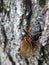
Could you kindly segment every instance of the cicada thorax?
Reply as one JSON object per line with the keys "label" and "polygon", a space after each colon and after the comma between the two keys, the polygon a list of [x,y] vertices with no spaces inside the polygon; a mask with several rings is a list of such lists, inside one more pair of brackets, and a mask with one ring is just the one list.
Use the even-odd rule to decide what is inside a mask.
{"label": "cicada thorax", "polygon": [[31,35],[30,31],[33,29],[31,28],[27,26],[27,27],[24,28],[25,34],[25,35],[22,41],[21,42],[20,47],[20,51],[21,55],[27,58],[28,58],[33,55],[34,55],[35,52],[36,54],[36,50],[38,45],[36,43],[38,42],[34,41],[34,38],[33,40],[34,36],[38,35],[42,33],[40,32],[37,33],[33,36]]}
{"label": "cicada thorax", "polygon": [[23,40],[21,42],[20,47],[20,51],[21,55],[27,58],[31,56],[32,56],[33,53],[35,49],[34,49],[32,41],[28,36],[25,36]]}
{"label": "cicada thorax", "polygon": [[23,39],[20,44],[20,51],[21,55],[27,58],[28,58],[34,54],[36,50],[36,42],[34,41],[33,40],[31,36],[29,35],[31,34],[27,34],[31,31],[31,28],[27,27],[25,29],[24,27],[25,33],[25,35]]}

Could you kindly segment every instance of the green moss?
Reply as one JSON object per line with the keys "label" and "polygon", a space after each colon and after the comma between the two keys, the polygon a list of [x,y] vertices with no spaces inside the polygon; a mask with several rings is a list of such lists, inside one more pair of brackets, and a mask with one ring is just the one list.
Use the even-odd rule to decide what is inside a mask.
{"label": "green moss", "polygon": [[35,22],[37,21],[37,18],[34,18],[30,21]]}

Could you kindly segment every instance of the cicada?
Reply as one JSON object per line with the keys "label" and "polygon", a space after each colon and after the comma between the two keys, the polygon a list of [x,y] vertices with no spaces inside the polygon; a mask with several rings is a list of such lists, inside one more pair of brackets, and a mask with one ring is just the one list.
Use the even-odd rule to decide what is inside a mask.
{"label": "cicada", "polygon": [[32,45],[33,44],[31,39],[28,37],[26,35],[20,45],[20,52],[22,55],[23,56],[27,58],[31,56],[32,56],[32,54],[35,50]]}
{"label": "cicada", "polygon": [[[35,50],[34,45],[33,47],[34,42],[33,44],[32,40],[28,35],[27,33],[24,37],[24,38],[21,42],[20,47],[20,51],[21,55],[27,58],[29,58],[31,55],[32,57],[32,55]],[[30,30],[27,28],[24,30],[28,33],[31,29]]]}

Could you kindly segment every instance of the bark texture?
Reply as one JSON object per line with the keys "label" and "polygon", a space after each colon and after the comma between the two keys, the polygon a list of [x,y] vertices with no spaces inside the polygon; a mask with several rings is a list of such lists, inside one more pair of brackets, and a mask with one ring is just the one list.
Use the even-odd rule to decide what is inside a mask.
{"label": "bark texture", "polygon": [[[0,65],[41,65],[39,64],[44,65],[49,65],[49,7],[47,7],[43,7],[43,8],[39,6],[38,2],[35,0],[36,1],[32,0],[4,0],[3,3],[5,3],[1,6],[3,6],[3,9],[0,13]],[[35,42],[35,52],[33,52],[31,56],[29,58],[23,57],[20,53],[20,49],[21,41],[23,40],[25,32],[24,29],[26,26],[30,28],[31,28],[31,30],[29,34],[32,40],[33,39]],[[46,1],[46,5],[47,3],[48,5],[49,6],[49,1]],[[43,32],[42,33],[35,35],[35,34],[39,32]]]}

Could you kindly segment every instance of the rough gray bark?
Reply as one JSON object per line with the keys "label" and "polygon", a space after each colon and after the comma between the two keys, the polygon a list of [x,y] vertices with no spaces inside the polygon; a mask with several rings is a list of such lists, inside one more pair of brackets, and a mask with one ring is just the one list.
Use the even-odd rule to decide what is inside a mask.
{"label": "rough gray bark", "polygon": [[[25,65],[23,64],[28,65],[41,65],[39,64],[44,65],[46,65],[44,64],[49,65],[49,51],[48,53],[49,49],[48,47],[49,43],[49,38],[48,36],[49,32],[49,28],[47,31],[46,29],[47,32],[43,34],[45,35],[39,35],[35,36],[34,37],[34,41],[38,42],[36,43],[36,47],[37,45],[35,53],[34,52],[32,57],[31,55],[31,57],[26,59],[25,57],[21,56],[20,52],[19,48],[20,50],[20,42],[22,41],[24,30],[23,30],[25,26],[31,27],[32,28],[32,32],[31,30],[30,34],[33,35],[37,32],[41,32],[42,31],[42,34],[44,33],[43,32],[44,30],[45,32],[44,28],[48,26],[46,25],[45,21],[45,17],[47,17],[45,15],[49,16],[46,14],[45,13],[49,12],[49,9],[47,12],[47,10],[43,8],[43,9],[36,3],[38,2],[33,2],[33,0],[4,0],[4,3],[5,5],[2,13],[0,13],[0,50],[1,54],[0,55],[0,60],[1,58],[0,63],[2,65]],[[43,16],[43,11],[46,11],[44,14]],[[46,41],[46,45],[44,45],[45,41]],[[47,18],[46,21],[48,20]],[[45,23],[45,27],[44,26]],[[46,37],[46,40],[45,39]]]}

